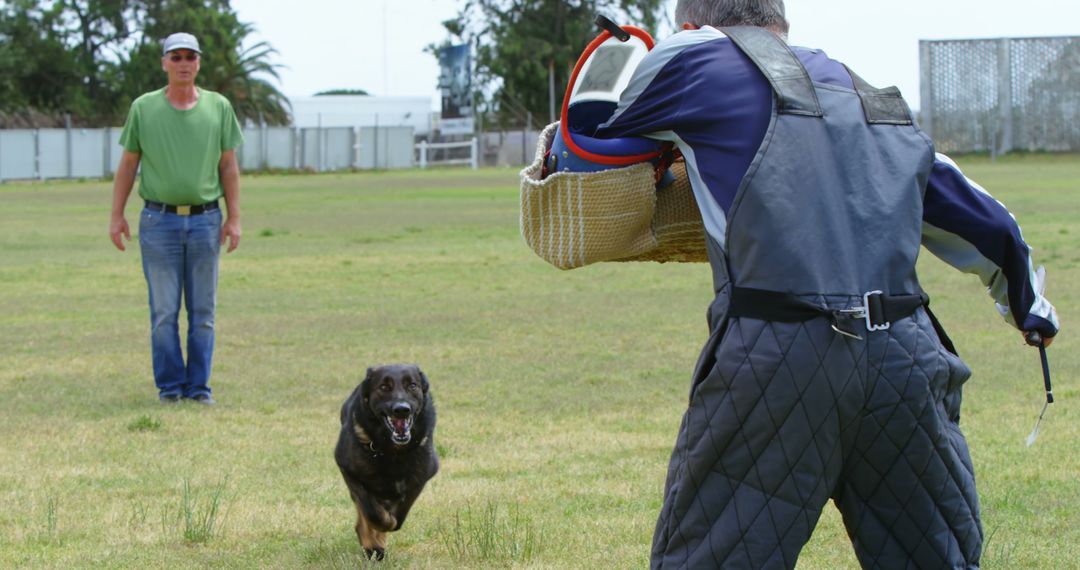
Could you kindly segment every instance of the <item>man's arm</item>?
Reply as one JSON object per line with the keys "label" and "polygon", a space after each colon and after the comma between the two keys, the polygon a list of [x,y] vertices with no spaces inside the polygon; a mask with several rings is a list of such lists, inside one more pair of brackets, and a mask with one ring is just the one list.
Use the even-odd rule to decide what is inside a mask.
{"label": "man's arm", "polygon": [[141,157],[140,153],[125,150],[122,155],[114,179],[114,184],[110,226],[109,235],[116,248],[122,251],[126,249],[120,236],[130,241],[130,230],[124,215],[125,206],[133,186],[134,180]]}
{"label": "man's arm", "polygon": [[222,184],[227,210],[227,218],[221,230],[220,238],[222,246],[229,239],[228,253],[234,251],[239,244],[241,236],[240,209],[240,191],[239,168],[234,148],[223,152],[218,166],[220,179]]}
{"label": "man's arm", "polygon": [[1041,274],[1034,270],[1029,247],[1024,241],[1018,223],[1009,211],[976,183],[966,178],[953,161],[939,153],[931,172],[924,201],[923,245],[936,256],[959,270],[978,275],[997,304],[999,311],[1006,320],[1022,331],[1037,331],[1049,346],[1059,327],[1055,309],[1043,295]]}

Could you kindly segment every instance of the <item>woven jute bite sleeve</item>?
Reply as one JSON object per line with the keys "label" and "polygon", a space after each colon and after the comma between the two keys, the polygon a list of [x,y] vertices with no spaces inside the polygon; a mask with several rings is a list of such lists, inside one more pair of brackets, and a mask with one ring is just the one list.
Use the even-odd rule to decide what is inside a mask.
{"label": "woven jute bite sleeve", "polygon": [[531,249],[544,260],[561,269],[571,269],[606,261],[707,262],[704,228],[683,163],[677,161],[670,169],[675,181],[657,192],[653,164],[645,163],[596,172],[555,172],[541,179],[545,153],[551,145],[558,123],[552,123],[541,132],[534,161],[520,173],[521,234]]}

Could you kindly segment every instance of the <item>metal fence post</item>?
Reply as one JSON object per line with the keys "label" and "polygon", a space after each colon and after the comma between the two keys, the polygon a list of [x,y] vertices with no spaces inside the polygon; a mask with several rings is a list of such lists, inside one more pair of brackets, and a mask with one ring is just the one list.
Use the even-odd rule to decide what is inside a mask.
{"label": "metal fence post", "polygon": [[419,151],[419,164],[421,169],[427,169],[427,140],[422,139],[418,145]]}
{"label": "metal fence post", "polygon": [[931,43],[925,40],[920,40],[919,45],[920,75],[920,126],[927,136],[933,139],[933,115],[932,70]]}
{"label": "metal fence post", "polygon": [[379,116],[376,112],[375,117],[373,144],[373,150],[374,154],[373,159],[373,169],[378,170],[379,168]]}
{"label": "metal fence post", "polygon": [[106,177],[112,174],[111,155],[111,127],[102,128],[103,144],[102,156],[103,162],[103,172]]}
{"label": "metal fence post", "polygon": [[1002,37],[998,42],[998,70],[998,91],[997,95],[1000,141],[994,141],[997,154],[1004,154],[1013,150],[1013,117],[1011,49],[1011,39]]}
{"label": "metal fence post", "polygon": [[324,147],[325,149],[324,139],[326,136],[326,130],[321,125],[321,120],[320,122],[320,126],[317,127],[316,134],[316,172],[322,172],[325,170]]}
{"label": "metal fence post", "polygon": [[266,123],[260,123],[260,156],[259,167],[260,171],[264,172],[268,170],[269,158],[269,129]]}
{"label": "metal fence post", "polygon": [[294,156],[296,157],[295,164],[297,169],[304,167],[306,141],[305,130],[298,127],[295,132],[295,148]]}
{"label": "metal fence post", "polygon": [[71,118],[70,113],[65,113],[64,119],[65,125],[65,166],[66,168],[65,177],[69,179],[73,178],[73,145],[71,127]]}
{"label": "metal fence post", "polygon": [[478,167],[479,154],[478,149],[479,149],[478,140],[475,136],[471,140],[471,159],[470,164],[472,169],[477,169]]}
{"label": "metal fence post", "polygon": [[40,136],[40,129],[35,129],[33,138],[34,140],[34,178],[44,180],[41,168]]}
{"label": "metal fence post", "polygon": [[360,158],[359,153],[359,143],[360,139],[359,134],[359,127],[354,126],[350,130],[350,147],[351,151],[350,156],[350,169],[359,169],[359,162]]}
{"label": "metal fence post", "polygon": [[527,112],[525,127],[522,134],[522,143],[523,147],[522,152],[522,164],[529,165],[528,152],[528,135],[532,128],[532,117],[531,112]]}

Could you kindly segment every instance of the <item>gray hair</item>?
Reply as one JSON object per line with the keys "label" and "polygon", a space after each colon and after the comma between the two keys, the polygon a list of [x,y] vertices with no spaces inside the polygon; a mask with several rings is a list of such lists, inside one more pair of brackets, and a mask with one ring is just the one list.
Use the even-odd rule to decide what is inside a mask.
{"label": "gray hair", "polygon": [[699,26],[754,26],[772,29],[786,36],[789,26],[785,16],[784,0],[679,0],[675,9],[675,22],[677,26],[687,22]]}

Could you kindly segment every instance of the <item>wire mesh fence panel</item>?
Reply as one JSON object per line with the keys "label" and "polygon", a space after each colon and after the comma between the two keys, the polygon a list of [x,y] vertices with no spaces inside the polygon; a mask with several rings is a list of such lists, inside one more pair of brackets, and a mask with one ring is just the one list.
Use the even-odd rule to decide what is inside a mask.
{"label": "wire mesh fence panel", "polygon": [[264,141],[265,133],[265,129],[259,126],[251,127],[250,126],[243,129],[244,142],[238,150],[238,160],[240,168],[244,171],[252,171],[261,170],[265,162],[265,155],[264,157],[265,145]]}
{"label": "wire mesh fence panel", "polygon": [[413,166],[414,150],[414,132],[412,127],[361,127],[358,132],[358,152],[357,167],[364,169],[382,169],[409,168]]}
{"label": "wire mesh fence panel", "polygon": [[345,170],[355,166],[354,129],[347,127],[332,127],[323,129],[322,160],[321,170]]}
{"label": "wire mesh fence panel", "polygon": [[299,167],[306,170],[317,171],[321,170],[321,156],[323,143],[321,133],[321,129],[315,128],[299,128],[300,148],[300,162]]}
{"label": "wire mesh fence panel", "polygon": [[20,130],[0,130],[0,180],[9,179],[30,179],[35,177],[37,172],[36,161],[36,136],[33,130]]}
{"label": "wire mesh fence panel", "polygon": [[116,172],[123,154],[123,150],[120,146],[120,137],[123,130],[116,128],[107,128],[105,131],[108,141],[104,150],[105,156],[108,166],[108,174],[112,174]]}
{"label": "wire mesh fence panel", "polygon": [[106,135],[101,129],[75,129],[70,132],[71,140],[71,169],[70,176],[75,177],[95,178],[102,177],[106,174]]}
{"label": "wire mesh fence panel", "polygon": [[64,178],[69,176],[68,138],[64,129],[39,129],[38,134],[38,178]]}
{"label": "wire mesh fence panel", "polygon": [[266,129],[265,154],[266,152],[265,167],[276,169],[288,169],[297,167],[295,159],[296,131],[289,127],[271,127]]}
{"label": "wire mesh fence panel", "polygon": [[1015,140],[1015,148],[1022,150],[1075,151],[1080,149],[1080,64],[1080,37],[1068,38],[1026,39],[1011,40],[1011,53],[1013,76],[1012,86],[1014,130],[1019,135]]}
{"label": "wire mesh fence panel", "polygon": [[921,76],[924,83],[923,122],[933,137],[938,149],[945,152],[1072,151],[1080,150],[1080,68],[1080,37],[1059,37],[1055,38],[1008,38],[981,40],[922,41]]}

